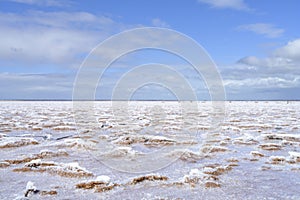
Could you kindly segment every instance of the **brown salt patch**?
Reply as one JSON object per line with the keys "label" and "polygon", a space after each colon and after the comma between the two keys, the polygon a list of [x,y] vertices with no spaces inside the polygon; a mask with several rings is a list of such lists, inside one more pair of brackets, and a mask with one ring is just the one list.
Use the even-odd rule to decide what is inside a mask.
{"label": "brown salt patch", "polygon": [[281,150],[282,146],[282,145],[274,143],[267,143],[259,145],[260,148],[264,150],[274,151],[275,150]]}
{"label": "brown salt patch", "polygon": [[296,168],[291,168],[291,171],[300,171],[300,167]]}
{"label": "brown salt patch", "polygon": [[228,166],[231,167],[239,166],[238,162],[240,161],[236,158],[230,158],[225,161],[229,162]]}
{"label": "brown salt patch", "polygon": [[285,161],[286,160],[285,157],[281,156],[271,156],[270,158],[271,164],[283,164]]}
{"label": "brown salt patch", "polygon": [[48,191],[40,191],[39,194],[43,196],[48,195],[57,195],[58,194],[56,190],[52,190]]}
{"label": "brown salt patch", "polygon": [[110,177],[102,175],[103,176],[99,176],[94,180],[88,181],[77,184],[76,183],[76,188],[85,189],[92,189],[99,185],[108,185],[110,182]]}
{"label": "brown salt patch", "polygon": [[191,177],[185,177],[184,179],[184,183],[187,183],[193,187],[197,186],[195,185],[198,184],[201,179],[201,177],[193,176],[189,176]]}
{"label": "brown salt patch", "polygon": [[239,166],[239,164],[237,163],[229,163],[228,166],[232,167]]}
{"label": "brown salt patch", "polygon": [[224,152],[228,151],[228,148],[221,146],[207,146],[203,148],[202,147],[202,152],[205,153],[213,153],[220,152]]}
{"label": "brown salt patch", "polygon": [[270,170],[272,168],[269,166],[262,166],[261,169],[263,171]]}
{"label": "brown salt patch", "polygon": [[115,184],[103,185],[97,185],[95,189],[96,192],[104,192],[114,189],[116,187],[121,186],[119,184],[113,183]]}
{"label": "brown salt patch", "polygon": [[76,188],[83,189],[92,189],[96,187],[98,185],[102,185],[107,183],[96,181],[91,181],[89,182],[76,184]]}
{"label": "brown salt patch", "polygon": [[35,145],[39,144],[38,141],[35,140],[30,138],[14,138],[14,140],[10,140],[13,138],[5,138],[5,140],[1,142],[0,140],[0,148],[9,148],[25,146],[30,145]]}
{"label": "brown salt patch", "polygon": [[296,162],[296,161],[292,159],[289,159],[285,161],[289,164],[295,164]]}
{"label": "brown salt patch", "polygon": [[221,139],[211,139],[209,140],[204,141],[207,143],[214,144],[222,142],[221,141]]}
{"label": "brown salt patch", "polygon": [[[4,128],[0,129],[1,133],[2,132],[8,133],[12,131],[11,129],[7,128]],[[1,135],[0,137],[1,139]]]}
{"label": "brown salt patch", "polygon": [[182,186],[185,184],[183,182],[177,181],[175,182],[162,184],[162,186],[172,187],[173,186]]}
{"label": "brown salt patch", "polygon": [[256,151],[251,151],[250,154],[255,157],[264,157],[265,155],[263,153]]}
{"label": "brown salt patch", "polygon": [[46,172],[46,169],[36,168],[38,169],[33,169],[29,167],[23,167],[21,168],[16,168],[12,170],[15,172],[38,172],[43,173],[41,172]]}
{"label": "brown salt patch", "polygon": [[142,143],[145,145],[149,146],[166,145],[171,145],[175,143],[177,143],[173,140],[165,137],[159,136],[122,136],[122,137],[118,139],[115,143],[123,145],[129,145],[138,143]]}
{"label": "brown salt patch", "polygon": [[61,149],[56,152],[51,151],[47,150],[42,150],[39,154],[35,154],[36,157],[40,159],[46,158],[57,157],[62,156],[66,156],[70,155],[64,150],[61,150]]}
{"label": "brown salt patch", "polygon": [[5,161],[11,164],[19,164],[29,162],[33,160],[47,158],[63,156],[68,156],[68,154],[67,152],[63,150],[59,150],[56,152],[51,151],[47,150],[42,150],[41,152],[37,154],[33,154],[33,155],[29,157],[25,157],[20,159],[6,160]]}
{"label": "brown salt patch", "polygon": [[236,138],[233,142],[233,144],[244,145],[254,145],[259,143],[257,140],[253,139],[240,138]]}
{"label": "brown salt patch", "polygon": [[180,151],[175,151],[170,154],[172,155],[176,155],[174,156],[180,155],[180,160],[187,162],[194,163],[203,158],[203,156],[202,156],[198,153],[191,151],[184,151],[178,150]]}
{"label": "brown salt patch", "polygon": [[81,167],[76,163],[66,163],[68,164],[49,162],[42,162],[39,158],[38,160],[34,160],[30,162],[25,164],[25,166],[21,168],[16,168],[12,171],[17,172],[47,172],[51,174],[56,174],[60,176],[67,177],[75,178],[76,177],[88,177],[93,176],[93,174],[85,169]]}
{"label": "brown salt patch", "polygon": [[43,124],[42,127],[47,128],[51,128],[57,126],[57,124]]}
{"label": "brown salt patch", "polygon": [[192,187],[195,187],[200,181],[204,179],[205,175],[198,169],[191,169],[188,175],[185,175],[183,178],[183,182],[188,184]]}
{"label": "brown salt patch", "polygon": [[205,182],[205,187],[208,188],[214,188],[221,187],[220,183],[212,181],[209,181]]}
{"label": "brown salt patch", "polygon": [[76,188],[81,189],[95,189],[96,192],[103,192],[111,190],[116,187],[120,186],[120,184],[114,183],[110,183],[110,178],[107,176],[98,176],[96,180],[94,180],[77,184],[76,183]]}
{"label": "brown salt patch", "polygon": [[269,135],[265,135],[264,139],[265,138],[267,140],[283,140],[283,137],[279,136],[275,134],[271,134]]}
{"label": "brown salt patch", "polygon": [[228,142],[226,141],[220,141],[219,144],[221,146],[227,146],[228,144]]}
{"label": "brown salt patch", "polygon": [[[188,184],[192,187],[196,187],[199,184],[203,184],[204,182],[204,186],[208,188],[209,187],[218,187],[222,186],[218,183],[219,179],[218,176],[210,172],[214,172],[217,170],[210,168],[211,169],[206,168],[205,170],[205,168],[201,171],[197,169],[192,169],[189,174],[184,176],[183,183],[187,183]],[[206,172],[210,171],[209,172],[209,173]]]}
{"label": "brown salt patch", "polygon": [[134,178],[133,180],[128,183],[129,184],[134,185],[138,183],[140,183],[146,181],[164,181],[168,180],[168,177],[164,176],[156,175],[144,175],[146,176],[142,176]]}
{"label": "brown salt patch", "polygon": [[67,126],[58,126],[51,128],[56,131],[65,131],[76,130],[76,128],[75,127]]}
{"label": "brown salt patch", "polygon": [[28,162],[25,166],[25,167],[34,168],[41,167],[54,166],[58,166],[53,162],[42,162],[38,163],[34,162]]}
{"label": "brown salt patch", "polygon": [[225,161],[230,162],[232,162],[235,163],[240,161],[236,158],[230,158]]}
{"label": "brown salt patch", "polygon": [[232,167],[228,165],[226,166],[219,166],[215,167],[205,166],[203,169],[203,173],[211,175],[218,176],[222,174],[231,170],[232,170]]}
{"label": "brown salt patch", "polygon": [[300,138],[299,134],[266,134],[265,137],[266,140],[284,140],[294,142],[300,142]]}
{"label": "brown salt patch", "polygon": [[4,168],[10,166],[10,164],[11,163],[7,162],[3,161],[5,162],[0,162],[0,168]]}
{"label": "brown salt patch", "polygon": [[221,166],[220,164],[214,163],[212,164],[207,164],[203,167],[215,168]]}
{"label": "brown salt patch", "polygon": [[29,162],[32,160],[34,160],[34,158],[31,158],[27,157],[22,159],[8,160],[4,160],[7,162],[11,164],[18,164],[22,163]]}
{"label": "brown salt patch", "polygon": [[81,170],[66,171],[65,169],[62,169],[58,167],[54,167],[52,168],[48,168],[47,171],[48,172],[52,174],[56,174],[63,177],[77,178],[84,177],[90,177],[94,175],[90,172],[85,171]]}

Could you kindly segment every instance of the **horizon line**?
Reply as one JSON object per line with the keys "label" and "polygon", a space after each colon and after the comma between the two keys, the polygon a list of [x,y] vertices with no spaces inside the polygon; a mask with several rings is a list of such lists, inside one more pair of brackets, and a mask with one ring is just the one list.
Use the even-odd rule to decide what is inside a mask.
{"label": "horizon line", "polygon": [[[175,100],[165,99],[139,99],[121,100],[103,99],[90,99],[92,100],[86,99],[81,100],[65,99],[0,99],[0,101],[195,101],[193,100],[179,100],[173,99]],[[203,101],[207,102],[212,101],[223,101],[227,102],[234,101],[272,101],[300,101],[300,99],[235,99],[217,100],[212,100],[200,99],[196,101]]]}

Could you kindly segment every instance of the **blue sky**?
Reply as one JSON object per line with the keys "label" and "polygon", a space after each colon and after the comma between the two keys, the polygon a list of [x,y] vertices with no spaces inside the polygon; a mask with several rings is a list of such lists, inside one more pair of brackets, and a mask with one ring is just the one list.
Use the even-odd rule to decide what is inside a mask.
{"label": "blue sky", "polygon": [[[234,100],[245,100],[300,99],[300,28],[298,20],[300,16],[298,0],[150,0],[146,1],[135,0],[125,1],[119,0],[101,1],[93,0],[0,0],[0,99],[72,99],[73,83],[78,69],[83,60],[94,47],[109,36],[132,28],[153,26],[173,29],[187,35],[195,40],[204,47],[216,64],[222,77],[226,92],[227,99]],[[110,98],[111,88],[123,71],[138,64],[153,62],[166,62],[170,65],[176,66],[185,65],[183,61],[171,55],[155,51],[144,51],[121,59],[108,70],[105,76],[105,84],[97,91],[96,98]],[[136,92],[136,98],[153,99],[167,99],[173,97],[167,90],[153,86],[153,88],[146,87]],[[205,90],[204,84],[198,81],[191,84],[199,93],[199,99],[206,99],[208,95],[200,92]],[[187,79],[193,82],[192,78],[193,72],[184,72]],[[121,69],[117,68],[122,65]]]}

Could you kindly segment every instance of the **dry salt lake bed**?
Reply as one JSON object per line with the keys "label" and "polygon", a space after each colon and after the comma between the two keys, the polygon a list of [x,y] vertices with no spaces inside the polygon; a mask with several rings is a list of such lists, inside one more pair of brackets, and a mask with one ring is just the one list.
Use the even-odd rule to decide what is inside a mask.
{"label": "dry salt lake bed", "polygon": [[[74,122],[73,102],[43,101],[0,101],[0,199],[300,199],[300,102],[293,101],[225,102],[226,114],[218,129],[210,130],[216,116],[212,113],[211,102],[198,102],[199,111],[188,112],[188,120],[182,120],[183,116],[178,102],[132,102],[128,114],[116,117],[111,110],[111,102],[95,102],[94,113],[98,125],[85,123],[84,128]],[[77,117],[85,114],[76,111]]]}

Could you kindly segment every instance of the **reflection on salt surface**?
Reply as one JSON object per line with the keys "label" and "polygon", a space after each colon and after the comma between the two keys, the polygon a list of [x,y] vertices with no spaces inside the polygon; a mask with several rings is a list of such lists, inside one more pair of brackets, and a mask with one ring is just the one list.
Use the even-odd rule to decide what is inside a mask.
{"label": "reflection on salt surface", "polygon": [[[182,130],[181,112],[177,102],[135,102],[129,109],[130,117],[121,116],[118,118],[113,115],[110,102],[95,102],[95,115],[99,125],[79,133],[73,118],[72,102],[8,102],[2,101],[0,105],[0,199],[13,199],[24,195],[27,182],[34,182],[36,188],[44,193],[30,193],[30,198],[41,199],[82,198],[83,193],[85,198],[93,199],[100,198],[138,198],[153,199],[160,198],[207,199],[229,199],[233,198],[254,199],[272,198],[277,199],[299,199],[300,175],[300,102],[268,102],[226,102],[226,117],[219,132],[212,132],[208,138],[204,136],[208,132],[211,121],[211,108],[209,102],[199,102],[199,112],[189,113],[189,121]],[[138,159],[140,155],[149,153],[174,144],[181,147],[165,154],[166,158],[181,156],[178,160],[167,167],[154,172],[156,176],[149,174],[140,174],[122,173],[109,168],[91,156],[97,147],[97,140],[107,140],[114,146],[106,152],[102,152],[102,157],[119,159],[119,165],[125,159]],[[151,113],[152,108],[157,105],[161,106],[164,113],[163,118]],[[90,188],[80,188],[75,185],[91,181],[96,183]],[[110,177],[110,181],[103,183],[96,182],[98,176]],[[83,169],[89,173],[88,177],[76,175],[77,171]],[[96,139],[89,139],[89,131],[98,130]],[[194,137],[185,137],[184,131],[194,133]],[[141,181],[137,184],[128,184],[137,178]],[[66,173],[72,173],[72,176],[60,176]],[[167,177],[162,181],[155,177]],[[148,166],[152,163],[143,163]]]}

